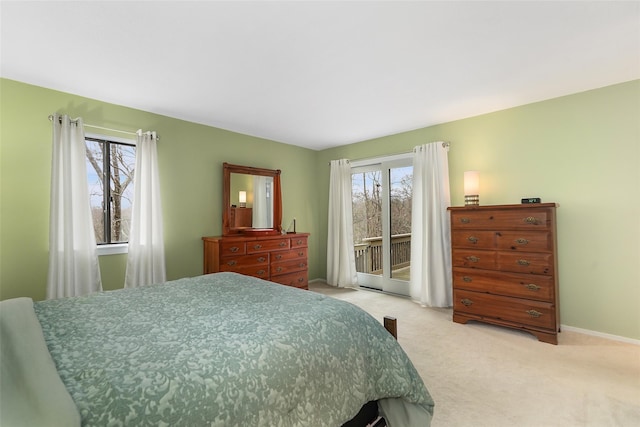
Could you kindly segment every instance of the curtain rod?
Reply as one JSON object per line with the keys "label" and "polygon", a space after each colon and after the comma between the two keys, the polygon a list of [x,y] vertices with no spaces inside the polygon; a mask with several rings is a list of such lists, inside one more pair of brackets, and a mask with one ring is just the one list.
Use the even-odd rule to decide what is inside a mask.
{"label": "curtain rod", "polygon": [[[104,130],[113,132],[117,132],[130,135],[137,135],[137,133],[135,132],[125,131],[117,129],[115,129],[93,125],[86,123],[82,124],[86,127],[90,127],[96,129]],[[53,121],[54,117],[53,115],[49,115],[48,118],[51,121]],[[70,119],[70,121],[75,122],[79,119],[75,118],[77,119]],[[160,136],[156,136],[156,140],[160,140]]]}
{"label": "curtain rod", "polygon": [[[353,162],[357,162],[376,159],[382,157],[398,156],[399,155],[410,154],[414,152],[412,149],[411,151],[392,154],[388,155],[380,156],[373,158],[367,158],[352,160],[351,159],[347,159],[349,163]],[[442,143],[442,147],[448,149],[449,149],[450,145],[450,141],[443,141]],[[329,166],[332,162],[328,162]]]}

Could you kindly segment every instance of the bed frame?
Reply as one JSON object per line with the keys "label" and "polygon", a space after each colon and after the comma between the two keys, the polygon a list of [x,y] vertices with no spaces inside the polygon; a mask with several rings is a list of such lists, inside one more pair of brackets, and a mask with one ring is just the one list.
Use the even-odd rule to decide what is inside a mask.
{"label": "bed frame", "polygon": [[387,331],[391,333],[393,337],[397,340],[397,319],[394,317],[389,316],[385,316],[384,319],[384,326]]}

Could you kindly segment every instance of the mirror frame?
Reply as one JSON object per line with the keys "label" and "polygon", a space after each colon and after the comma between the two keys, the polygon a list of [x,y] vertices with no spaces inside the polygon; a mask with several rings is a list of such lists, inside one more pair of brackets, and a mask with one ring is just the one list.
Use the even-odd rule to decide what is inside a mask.
{"label": "mirror frame", "polygon": [[[249,235],[260,235],[281,234],[282,228],[281,224],[282,220],[282,208],[281,185],[280,176],[281,170],[275,170],[230,164],[225,162],[223,165],[223,221],[222,232],[224,236],[244,234]],[[229,226],[231,209],[230,194],[231,173],[235,173],[273,177],[274,182],[273,213],[273,227],[269,228],[255,229],[251,228],[245,229],[234,229]]]}

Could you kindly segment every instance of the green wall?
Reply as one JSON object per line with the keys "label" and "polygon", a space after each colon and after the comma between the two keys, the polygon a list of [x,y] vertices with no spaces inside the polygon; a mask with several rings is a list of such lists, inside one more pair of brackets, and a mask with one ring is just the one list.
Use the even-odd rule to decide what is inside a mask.
{"label": "green wall", "polygon": [[[326,249],[329,160],[341,158],[360,159],[411,151],[414,146],[438,140],[450,141],[449,164],[453,205],[463,205],[462,172],[474,169],[481,172],[480,202],[484,205],[518,203],[523,196],[541,197],[544,202],[558,202],[558,242],[561,324],[640,340],[640,182],[640,80],[322,151],[313,151],[11,81],[0,78],[0,299],[26,295],[41,300],[45,295],[47,264],[51,129],[47,116],[54,112],[66,112],[73,117],[82,116],[86,123],[126,130],[156,130],[161,137],[159,148],[168,279],[202,274],[202,236],[221,233],[222,162],[282,169],[284,228],[296,216],[298,230],[310,232],[310,279],[326,277]],[[125,255],[112,255],[99,257],[105,290],[123,287]]]}
{"label": "green wall", "polygon": [[[319,183],[329,183],[328,161],[345,157],[354,160],[410,151],[417,145],[440,140],[450,141],[449,166],[452,206],[463,206],[463,173],[467,170],[480,170],[480,203],[484,205],[519,203],[522,197],[541,197],[543,202],[557,202],[559,277],[561,324],[640,340],[640,180],[640,80],[630,82],[457,121],[323,151],[317,157]],[[319,196],[325,203],[328,199],[328,186],[324,185]],[[326,215],[320,221],[324,228],[319,234],[326,235]],[[319,253],[326,253],[326,241],[323,241]]]}
{"label": "green wall", "polygon": [[[308,189],[315,185],[314,172],[317,152],[310,150],[209,127],[0,78],[0,299],[28,296],[38,300],[45,298],[48,259],[49,199],[51,164],[51,125],[47,116],[55,112],[66,113],[73,117],[81,116],[87,124],[124,130],[156,130],[161,138],[158,147],[164,226],[167,278],[172,279],[202,274],[202,236],[220,235],[222,220],[222,162],[282,170],[283,224],[288,224],[293,217],[297,218],[299,231],[311,232],[309,254],[312,260],[325,258],[318,255],[318,240],[313,224],[319,224],[317,199],[308,199]],[[123,287],[126,255],[109,255],[99,257],[104,289],[114,289]],[[310,277],[324,277],[313,260],[310,264]],[[86,132],[102,132],[86,127]]]}

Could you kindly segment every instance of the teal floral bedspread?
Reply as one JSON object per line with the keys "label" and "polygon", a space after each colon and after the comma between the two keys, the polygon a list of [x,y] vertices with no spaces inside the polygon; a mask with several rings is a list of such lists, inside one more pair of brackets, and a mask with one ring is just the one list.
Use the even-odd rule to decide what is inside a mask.
{"label": "teal floral bedspread", "polygon": [[339,426],[354,416],[366,401],[397,396],[432,413],[433,402],[417,372],[399,345],[377,320],[354,305],[315,293],[287,287],[233,273],[218,273],[156,285],[100,293],[89,296],[35,302],[34,308],[41,325],[46,343],[62,380],[77,406],[84,426]]}

